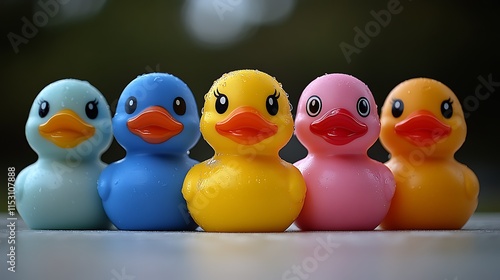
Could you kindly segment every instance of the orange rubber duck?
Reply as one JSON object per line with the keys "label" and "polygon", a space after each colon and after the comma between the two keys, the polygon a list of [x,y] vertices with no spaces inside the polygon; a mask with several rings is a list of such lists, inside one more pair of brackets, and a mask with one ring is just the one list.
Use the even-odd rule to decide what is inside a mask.
{"label": "orange rubber duck", "polygon": [[396,190],[389,211],[379,227],[389,230],[432,229],[461,229],[475,211],[478,204],[479,182],[474,172],[454,158],[455,153],[465,141],[467,129],[463,111],[458,99],[452,90],[441,82],[428,78],[414,78],[405,81],[395,87],[388,95],[381,109],[381,129],[380,140],[382,145],[390,154],[390,159],[385,163],[393,172],[396,182]]}

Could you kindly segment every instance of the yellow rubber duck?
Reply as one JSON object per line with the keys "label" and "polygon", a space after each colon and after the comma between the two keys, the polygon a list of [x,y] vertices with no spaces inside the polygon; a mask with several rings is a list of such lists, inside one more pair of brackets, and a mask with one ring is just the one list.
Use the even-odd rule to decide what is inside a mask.
{"label": "yellow rubber duck", "polygon": [[187,174],[183,185],[182,192],[191,215],[196,222],[204,231],[219,232],[278,232],[286,230],[294,221],[302,209],[306,191],[305,182],[299,170],[291,164],[281,159],[278,151],[289,142],[294,130],[294,125],[291,113],[291,107],[286,93],[276,79],[259,70],[244,69],[230,72],[216,80],[204,98],[204,105],[200,122],[200,129],[203,137],[215,152],[213,157],[192,167]]}
{"label": "yellow rubber duck", "polygon": [[479,180],[471,169],[455,160],[454,155],[465,141],[467,128],[460,102],[450,88],[438,81],[428,78],[414,78],[405,81],[395,87],[388,95],[381,110],[381,128],[380,141],[390,154],[390,158],[386,163],[396,177],[396,191],[388,213],[380,225],[382,229],[461,229],[475,211],[478,203]]}

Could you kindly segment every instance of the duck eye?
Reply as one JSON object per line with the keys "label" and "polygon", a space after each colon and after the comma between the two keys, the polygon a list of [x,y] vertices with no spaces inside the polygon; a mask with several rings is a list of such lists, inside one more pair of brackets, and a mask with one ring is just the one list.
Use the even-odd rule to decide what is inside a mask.
{"label": "duck eye", "polygon": [[447,99],[441,103],[441,112],[443,116],[447,119],[451,118],[451,117],[453,114],[453,109],[452,105],[453,101],[451,99]]}
{"label": "duck eye", "polygon": [[186,104],[185,100],[181,97],[177,97],[176,99],[175,97],[173,104],[173,108],[174,112],[178,115],[184,115],[186,111]]}
{"label": "duck eye", "polygon": [[50,106],[49,105],[48,101],[44,101],[46,100],[42,101],[41,101],[39,105],[39,112],[38,112],[40,117],[43,118],[49,113]]}
{"label": "duck eye", "polygon": [[280,94],[275,91],[273,94],[268,96],[266,100],[266,108],[269,114],[273,116],[277,114],[279,109],[278,100]]}
{"label": "duck eye", "polygon": [[403,101],[399,99],[395,99],[393,102],[392,107],[392,115],[396,118],[400,117],[402,114],[404,109],[404,105]]}
{"label": "duck eye", "polygon": [[308,101],[307,99],[306,108],[307,114],[312,117],[313,117],[317,116],[320,112],[322,107],[322,103],[320,98],[319,97],[314,95],[314,96],[309,97]]}
{"label": "duck eye", "polygon": [[85,107],[85,112],[88,118],[93,119],[95,119],[98,115],[98,108],[97,106],[98,102],[97,100],[93,100],[93,101],[88,102]]}
{"label": "duck eye", "polygon": [[217,98],[215,104],[216,111],[220,114],[223,114],[228,108],[228,100],[227,96],[221,93],[217,90],[215,94],[214,94],[216,97]]}
{"label": "duck eye", "polygon": [[125,103],[125,110],[127,114],[131,114],[136,111],[137,105],[137,99],[134,97],[132,96],[128,98]]}
{"label": "duck eye", "polygon": [[365,117],[369,115],[370,111],[370,106],[369,101],[364,97],[362,97],[358,99],[357,104],[357,111],[360,116]]}

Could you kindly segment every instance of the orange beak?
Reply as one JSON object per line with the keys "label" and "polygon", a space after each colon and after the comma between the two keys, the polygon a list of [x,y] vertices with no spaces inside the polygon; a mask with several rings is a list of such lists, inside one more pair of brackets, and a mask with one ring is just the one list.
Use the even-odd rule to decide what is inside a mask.
{"label": "orange beak", "polygon": [[73,111],[68,109],[64,109],[54,115],[46,122],[39,126],[39,132],[41,136],[50,141],[61,148],[73,148],[94,135],[95,131],[94,127],[83,120]]}
{"label": "orange beak", "polygon": [[278,130],[278,126],[275,124],[270,122],[263,118],[257,110],[251,107],[244,106],[246,107],[240,107],[231,112],[227,118],[219,122],[215,125],[216,131],[220,134],[240,144],[247,145],[252,145],[257,143],[276,134]]}
{"label": "orange beak", "polygon": [[413,113],[404,120],[395,125],[395,131],[397,134],[402,136],[412,143],[417,146],[430,146],[436,143],[440,140],[449,136],[451,132],[451,127],[448,125],[443,123],[430,112],[426,110],[420,110]]}
{"label": "orange beak", "polygon": [[178,134],[183,130],[183,124],[174,119],[168,112],[167,110],[159,106],[150,106],[136,116],[128,120],[127,125],[128,129],[134,134],[138,136],[146,142],[153,144],[158,144],[166,141]]}

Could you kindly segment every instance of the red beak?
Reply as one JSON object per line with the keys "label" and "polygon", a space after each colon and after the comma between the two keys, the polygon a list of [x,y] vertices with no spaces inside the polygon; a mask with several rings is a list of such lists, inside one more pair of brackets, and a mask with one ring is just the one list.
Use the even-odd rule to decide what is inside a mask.
{"label": "red beak", "polygon": [[180,133],[183,129],[183,125],[172,117],[167,110],[159,106],[150,106],[136,116],[128,120],[127,125],[130,131],[134,134],[142,138],[146,142],[153,144],[158,144],[166,141],[172,137]]}
{"label": "red beak", "polygon": [[451,132],[451,127],[443,123],[430,112],[426,110],[420,110],[413,113],[404,120],[395,125],[395,133],[404,137],[416,146],[431,146],[440,140],[449,136]]}
{"label": "red beak", "polygon": [[363,123],[359,122],[349,111],[342,109],[334,109],[328,112],[319,119],[310,124],[310,128],[311,132],[321,137],[326,141],[334,145],[344,145],[364,135],[368,130],[367,126]]}
{"label": "red beak", "polygon": [[278,126],[275,124],[268,121],[262,117],[258,111],[250,107],[240,107],[231,112],[229,116],[215,125],[216,131],[220,134],[240,144],[247,145],[252,145],[257,143],[276,134],[278,130]]}

